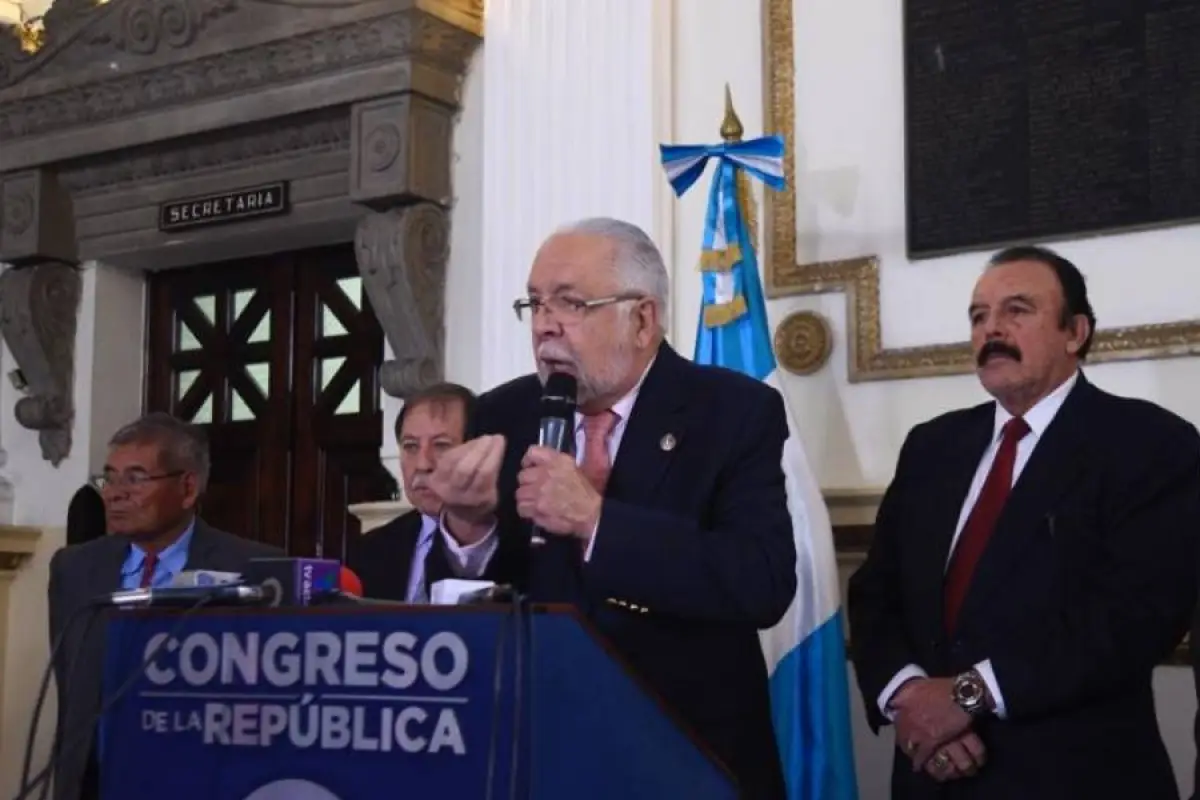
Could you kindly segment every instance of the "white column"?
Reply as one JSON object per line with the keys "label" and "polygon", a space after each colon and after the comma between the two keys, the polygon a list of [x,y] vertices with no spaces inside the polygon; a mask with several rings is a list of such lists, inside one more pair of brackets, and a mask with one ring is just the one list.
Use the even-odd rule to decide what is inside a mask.
{"label": "white column", "polygon": [[533,369],[527,325],[517,322],[510,303],[523,293],[530,263],[540,242],[558,226],[579,218],[602,215],[621,218],[642,226],[661,244],[670,265],[671,213],[670,191],[659,165],[657,144],[669,140],[672,113],[670,84],[672,0],[489,0],[485,5],[483,60],[484,106],[482,251],[480,264],[481,324],[479,347],[480,388],[487,389]]}
{"label": "white column", "polygon": [[[639,224],[657,240],[668,266],[673,263],[674,201],[658,161],[658,143],[673,141],[673,0],[487,0],[484,39],[465,80],[454,145],[451,253],[447,275],[445,373],[447,378],[481,392],[533,369],[527,326],[517,322],[510,305],[523,291],[533,255],[544,238],[560,225],[586,216],[615,216]],[[382,462],[398,475],[398,453],[391,429],[401,402],[385,396]]]}

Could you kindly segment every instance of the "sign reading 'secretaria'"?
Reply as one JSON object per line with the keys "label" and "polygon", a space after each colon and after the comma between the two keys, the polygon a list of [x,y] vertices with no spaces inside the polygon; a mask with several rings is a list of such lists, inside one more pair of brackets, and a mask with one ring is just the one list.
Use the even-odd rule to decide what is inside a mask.
{"label": "sign reading 'secretaria'", "polygon": [[[153,688],[142,689],[141,729],[156,734],[194,734],[206,745],[271,747],[283,740],[297,748],[388,752],[393,751],[465,754],[466,746],[457,712],[469,699],[458,693],[469,670],[469,651],[461,636],[444,630],[423,639],[407,631],[352,630],[343,632],[316,630],[301,632],[191,633],[179,638],[157,633],[146,642],[144,659],[160,652],[145,672]],[[192,701],[193,708],[157,707],[154,701]]]}

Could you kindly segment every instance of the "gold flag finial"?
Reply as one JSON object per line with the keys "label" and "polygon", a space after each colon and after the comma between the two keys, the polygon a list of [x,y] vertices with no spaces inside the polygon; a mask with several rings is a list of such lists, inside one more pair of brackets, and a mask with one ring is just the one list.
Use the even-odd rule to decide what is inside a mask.
{"label": "gold flag finial", "polygon": [[726,82],[725,89],[725,116],[720,129],[720,135],[727,142],[741,141],[744,133],[744,128],[734,109],[730,87]]}

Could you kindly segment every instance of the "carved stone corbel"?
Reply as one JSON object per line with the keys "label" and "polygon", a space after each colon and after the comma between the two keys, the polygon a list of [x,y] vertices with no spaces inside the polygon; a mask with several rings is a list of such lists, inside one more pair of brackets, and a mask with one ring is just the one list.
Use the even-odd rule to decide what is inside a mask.
{"label": "carved stone corbel", "polygon": [[72,446],[74,370],[74,351],[78,314],[82,292],[82,277],[75,267],[60,263],[43,263],[37,265],[7,268],[0,276],[0,331],[21,372],[25,395],[15,406],[15,417],[22,426],[38,432],[43,457],[57,467],[69,454]]}
{"label": "carved stone corbel", "polygon": [[371,213],[360,222],[356,235],[356,254],[365,292],[380,322],[394,355],[380,369],[380,385],[389,395],[401,398],[441,380],[443,375],[444,303],[446,268],[449,252],[449,225],[447,212],[435,203],[423,203],[388,211]]}
{"label": "carved stone corbel", "polygon": [[20,266],[52,261],[74,264],[78,260],[73,211],[70,195],[61,185],[56,175],[46,170],[38,169],[0,176],[0,262]]}
{"label": "carved stone corbel", "polygon": [[454,109],[411,92],[358,104],[352,111],[351,199],[372,210],[360,223],[356,235],[357,258],[364,288],[395,356],[381,367],[380,385],[390,395],[403,398],[442,379],[443,365],[445,275],[449,251],[449,222],[451,151]]}
{"label": "carved stone corbel", "polygon": [[0,262],[12,265],[0,275],[0,331],[20,370],[22,381],[14,382],[28,395],[17,402],[14,413],[21,426],[38,431],[43,457],[57,467],[70,453],[74,412],[73,402],[74,350],[78,312],[82,295],[82,279],[75,266],[77,255],[73,210],[70,195],[60,184],[55,173],[40,169],[0,176]]}

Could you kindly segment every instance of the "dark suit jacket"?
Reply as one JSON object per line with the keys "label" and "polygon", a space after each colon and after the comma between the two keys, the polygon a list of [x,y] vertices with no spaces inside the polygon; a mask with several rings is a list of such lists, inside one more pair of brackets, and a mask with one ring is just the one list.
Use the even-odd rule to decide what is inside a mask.
{"label": "dark suit jacket", "polygon": [[[120,589],[122,565],[128,553],[128,540],[123,536],[107,535],[92,541],[59,549],[51,559],[48,595],[51,642],[55,641],[67,620],[81,607],[97,596]],[[105,653],[106,624],[103,616],[88,626],[84,637],[85,620],[73,624],[54,667],[58,690],[58,729],[67,740],[85,731],[94,732],[94,718],[100,707]],[[197,518],[185,569],[241,572],[251,558],[283,555],[277,548],[238,537],[213,528]],[[93,742],[89,740],[63,753],[55,771],[54,800],[78,800],[84,796],[84,776]]]}
{"label": "dark suit jacket", "polygon": [[[635,670],[735,774],[749,798],[782,797],[782,778],[770,714],[766,671],[757,631],[780,620],[796,591],[795,551],[780,459],[788,431],[782,399],[776,391],[755,380],[727,370],[691,364],[664,344],[643,384],[625,430],[607,488],[591,560],[584,566],[577,542],[550,536],[544,547],[529,548],[530,526],[516,516],[515,492],[521,457],[537,441],[540,383],[534,375],[518,379],[481,396],[477,414],[478,433],[503,433],[508,441],[499,481],[502,571],[536,601],[574,603],[616,647]],[[666,434],[674,436],[674,448],[662,447]]]}
{"label": "dark suit jacket", "polygon": [[363,586],[363,596],[369,598],[405,602],[413,559],[422,525],[422,515],[415,509],[406,513],[377,528],[362,535],[350,543],[347,549],[347,566],[361,579]]}
{"label": "dark suit jacket", "polygon": [[914,428],[903,445],[894,479],[882,502],[868,559],[850,580],[848,608],[855,668],[872,727],[884,724],[877,697],[900,668],[913,662],[934,676],[953,676],[989,658],[1009,713],[1006,720],[984,717],[976,725],[990,756],[979,776],[940,787],[896,756],[892,782],[894,798],[1038,799],[1087,798],[1178,798],[1178,791],[1157,724],[1151,686],[1152,669],[1172,652],[1186,631],[1197,596],[1196,552],[1200,521],[1200,437],[1190,424],[1149,402],[1112,396],[1094,387],[1081,376],[1026,463],[978,565],[953,634],[943,631],[943,574],[961,507],[994,428],[994,403],[952,412]]}
{"label": "dark suit jacket", "polygon": [[[399,517],[361,536],[347,548],[347,566],[362,580],[364,597],[406,603],[409,578],[422,524],[422,515],[417,510],[411,510]],[[455,576],[442,549],[431,546],[424,565],[424,575],[427,593],[432,583]],[[503,576],[498,572],[502,561],[493,558],[479,579],[499,581]],[[435,543],[440,540],[440,534],[435,534]]]}

